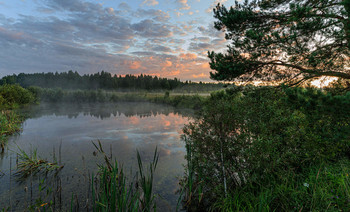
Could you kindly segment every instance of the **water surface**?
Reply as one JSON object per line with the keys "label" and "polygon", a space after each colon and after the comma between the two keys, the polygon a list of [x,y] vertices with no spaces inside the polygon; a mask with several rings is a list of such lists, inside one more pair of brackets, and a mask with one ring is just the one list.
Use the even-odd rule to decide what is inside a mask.
{"label": "water surface", "polygon": [[191,111],[176,110],[171,107],[149,103],[120,103],[116,104],[86,104],[74,105],[60,104],[48,105],[44,104],[25,109],[25,113],[30,117],[23,124],[23,130],[20,134],[10,138],[5,153],[1,155],[0,166],[2,173],[0,180],[0,209],[6,206],[10,206],[17,210],[23,210],[23,205],[33,204],[32,200],[38,197],[38,181],[45,177],[35,177],[19,183],[13,175],[16,168],[16,153],[19,147],[27,152],[37,149],[39,156],[50,161],[56,160],[65,166],[59,174],[59,180],[46,179],[52,183],[47,183],[54,190],[60,187],[60,197],[54,197],[56,202],[61,201],[60,209],[64,210],[70,207],[72,196],[80,203],[80,209],[84,207],[91,198],[89,190],[92,173],[97,173],[97,163],[103,163],[102,156],[92,154],[97,151],[91,143],[100,140],[106,153],[113,156],[129,173],[137,171],[136,150],[140,152],[144,161],[148,162],[152,159],[155,148],[157,145],[160,155],[155,181],[156,192],[162,197],[158,199],[158,204],[161,209],[174,210],[178,196],[174,194],[178,187],[178,181],[176,177],[183,175],[183,169],[185,150],[184,145],[180,138],[182,128],[188,121]]}

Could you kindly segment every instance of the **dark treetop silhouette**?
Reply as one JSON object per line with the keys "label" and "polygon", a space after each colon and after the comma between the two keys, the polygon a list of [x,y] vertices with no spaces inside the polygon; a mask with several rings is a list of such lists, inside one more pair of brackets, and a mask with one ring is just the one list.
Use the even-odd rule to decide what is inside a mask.
{"label": "dark treetop silhouette", "polygon": [[229,9],[219,3],[214,10],[214,16],[217,20],[214,28],[226,31],[226,39],[232,41],[225,54],[221,53],[209,52],[210,66],[214,71],[210,74],[212,79],[221,81],[226,80],[280,80],[294,84],[300,83],[306,80],[323,76],[332,76],[350,80],[349,58],[350,22],[349,23],[350,0],[295,0],[255,0],[242,3],[236,2],[234,6]]}

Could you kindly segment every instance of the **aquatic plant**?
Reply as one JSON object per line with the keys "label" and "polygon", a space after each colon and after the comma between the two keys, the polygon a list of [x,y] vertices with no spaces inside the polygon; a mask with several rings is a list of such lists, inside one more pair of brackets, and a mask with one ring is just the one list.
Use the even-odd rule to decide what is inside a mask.
{"label": "aquatic plant", "polygon": [[[179,208],[181,202],[183,206],[186,210],[187,209],[191,208],[193,210],[194,207],[199,206],[202,200],[203,194],[203,188],[202,184],[203,182],[202,180],[196,181],[195,171],[193,158],[192,157],[192,150],[191,145],[193,145],[189,142],[186,142],[186,136],[182,136],[182,139],[185,140],[186,146],[186,156],[187,164],[185,167],[185,174],[179,181],[180,189],[176,192],[179,193],[179,196],[176,209],[178,212]],[[198,176],[196,177],[200,178],[202,177]]]}
{"label": "aquatic plant", "polygon": [[117,161],[111,162],[112,158],[107,156],[103,149],[99,139],[97,144],[93,143],[98,152],[102,154],[104,158],[104,164],[98,164],[99,171],[96,179],[93,175],[92,187],[93,207],[94,211],[142,211],[149,212],[151,209],[156,210],[154,187],[153,181],[154,179],[154,173],[158,162],[159,154],[156,147],[153,159],[147,167],[144,167],[141,157],[137,150],[137,155],[140,177],[136,176],[130,181],[125,174],[123,166],[119,165]]}
{"label": "aquatic plant", "polygon": [[55,162],[51,163],[46,160],[39,158],[37,154],[37,149],[35,149],[30,153],[32,154],[28,154],[23,150],[18,147],[19,151],[18,156],[19,161],[17,164],[17,170],[14,174],[20,178],[20,179],[24,179],[30,176],[30,175],[34,175],[39,173],[41,172],[46,174],[50,172],[55,171],[57,172],[61,170],[64,166],[65,165],[59,165]]}
{"label": "aquatic plant", "polygon": [[139,151],[137,151],[137,158],[139,167],[140,179],[137,181],[139,182],[142,193],[140,197],[141,207],[142,211],[151,211],[152,207],[155,211],[156,209],[155,199],[156,195],[153,194],[153,187],[154,173],[156,169],[159,157],[159,154],[156,147],[154,154],[153,159],[145,170],[144,168]]}
{"label": "aquatic plant", "polygon": [[128,184],[127,179],[124,173],[123,167],[121,166],[115,161],[115,163],[108,166],[101,167],[99,172],[97,181],[94,184],[94,180],[92,181],[92,185],[93,207],[94,211],[139,211],[139,202],[138,200],[139,194],[135,187],[133,183]]}

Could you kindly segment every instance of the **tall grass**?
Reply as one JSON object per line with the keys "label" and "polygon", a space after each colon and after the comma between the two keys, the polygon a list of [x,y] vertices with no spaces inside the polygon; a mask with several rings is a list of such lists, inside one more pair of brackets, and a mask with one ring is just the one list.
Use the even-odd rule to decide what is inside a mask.
{"label": "tall grass", "polygon": [[293,172],[286,176],[281,176],[280,179],[271,179],[271,183],[263,182],[259,184],[249,184],[237,189],[231,190],[231,192],[226,198],[223,194],[216,203],[212,204],[210,210],[215,211],[287,211],[350,211],[350,176],[349,161],[342,161],[338,163],[323,165],[312,167],[307,171],[298,175]]}
{"label": "tall grass", "polygon": [[145,170],[139,153],[137,150],[137,156],[139,168],[140,177],[139,181],[140,187],[142,192],[140,198],[141,207],[142,211],[151,211],[151,209],[156,210],[155,197],[153,190],[153,187],[154,173],[156,169],[159,157],[159,154],[156,147],[154,154],[153,160]]}
{"label": "tall grass", "polygon": [[125,174],[123,166],[119,165],[117,161],[111,162],[112,158],[107,156],[104,152],[100,140],[97,144],[93,143],[95,147],[104,157],[104,164],[99,166],[99,172],[92,182],[93,211],[122,211],[120,212],[129,211],[143,211],[147,212],[156,209],[153,179],[155,170],[156,169],[159,156],[157,149],[157,147],[154,154],[153,160],[145,170],[140,154],[137,152],[138,163],[140,176],[137,176],[132,179],[128,178]]}
{"label": "tall grass", "polygon": [[111,167],[101,167],[98,178],[97,182],[92,181],[93,195],[93,211],[139,211],[139,204],[138,200],[139,194],[135,187],[133,183],[128,184],[127,179],[124,173],[123,167],[119,166],[116,161]]}
{"label": "tall grass", "polygon": [[0,114],[0,146],[2,151],[4,151],[5,147],[5,144],[8,136],[20,131],[21,129],[22,118],[14,112],[12,111],[1,111]]}
{"label": "tall grass", "polygon": [[[178,192],[180,193],[177,204],[176,211],[180,210],[179,209],[180,204],[181,202],[184,209],[186,209],[191,211],[192,210],[196,211],[201,209],[197,207],[199,206],[203,198],[203,181],[201,180],[196,181],[196,176],[198,179],[202,179],[202,176],[196,175],[194,166],[195,164],[192,157],[192,153],[191,142],[185,142],[186,144],[186,156],[187,164],[185,167],[185,176],[181,178],[179,183],[181,188]],[[186,136],[182,136],[182,139],[186,140]]]}

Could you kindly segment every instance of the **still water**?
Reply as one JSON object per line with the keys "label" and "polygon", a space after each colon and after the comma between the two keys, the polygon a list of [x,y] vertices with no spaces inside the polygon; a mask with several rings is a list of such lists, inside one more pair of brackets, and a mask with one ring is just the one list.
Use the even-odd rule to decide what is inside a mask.
{"label": "still water", "polygon": [[[79,210],[83,210],[85,206],[91,204],[90,183],[92,174],[97,172],[97,163],[103,163],[102,156],[93,154],[96,150],[92,143],[100,141],[106,153],[118,161],[123,166],[130,176],[134,176],[138,169],[136,155],[137,149],[145,163],[151,162],[156,146],[160,155],[155,178],[155,188],[158,195],[157,206],[163,211],[175,211],[178,195],[174,193],[178,188],[178,177],[183,176],[183,168],[185,151],[184,144],[180,137],[184,124],[188,123],[193,111],[176,110],[172,107],[144,102],[140,103],[94,104],[69,105],[65,104],[44,105],[44,104],[28,108],[23,111],[29,117],[23,124],[22,132],[10,138],[5,151],[0,157],[0,210],[11,205],[12,210],[22,211],[25,205],[34,204],[39,195],[44,199],[53,199],[57,203],[56,210],[67,210],[70,206],[72,199],[79,204]],[[36,149],[39,157],[51,161],[55,160],[64,165],[58,177],[35,176],[21,182],[12,174],[16,171],[16,164],[18,148],[20,148],[28,153]],[[39,193],[39,182],[44,179],[47,186]],[[55,192],[46,195],[48,188]]]}

